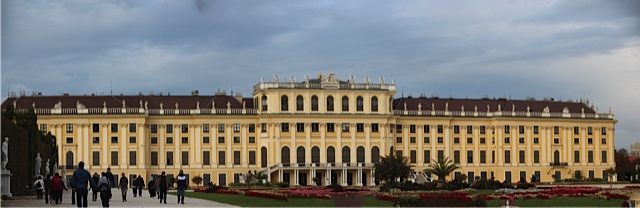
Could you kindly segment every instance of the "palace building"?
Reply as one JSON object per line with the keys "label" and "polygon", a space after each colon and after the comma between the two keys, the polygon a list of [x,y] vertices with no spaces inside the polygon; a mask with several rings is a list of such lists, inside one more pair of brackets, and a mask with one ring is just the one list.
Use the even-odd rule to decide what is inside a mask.
{"label": "palace building", "polygon": [[[362,83],[356,83],[353,77],[342,81],[333,74],[319,75],[314,79],[280,81],[277,76],[270,83],[263,80],[255,84],[251,98],[219,92],[214,95],[201,95],[196,91],[184,96],[155,94],[145,95],[55,95],[11,96],[1,104],[4,110],[11,104],[19,111],[35,110],[41,132],[51,132],[57,139],[59,161],[71,174],[79,161],[84,161],[89,172],[101,172],[110,167],[115,177],[124,172],[130,176],[142,175],[147,180],[165,170],[169,176],[176,175],[181,168],[190,177],[198,175],[204,178],[204,186],[212,182],[223,186],[233,182],[244,182],[244,173],[264,170],[271,182],[287,182],[293,185],[315,185],[314,178],[318,178],[322,185],[333,184],[363,186],[375,185],[373,163],[392,152],[406,157],[417,172],[425,170],[434,158],[448,157],[460,166],[448,179],[466,175],[471,184],[477,177],[516,182],[522,179],[549,182],[555,179],[573,178],[577,172],[588,178],[608,178],[605,169],[615,166],[614,155],[614,129],[616,121],[611,113],[600,113],[587,102],[543,100],[479,99],[456,99],[419,96],[396,98],[396,82],[386,83],[384,79],[374,82],[367,79]],[[429,174],[414,174],[415,180],[428,179]]]}

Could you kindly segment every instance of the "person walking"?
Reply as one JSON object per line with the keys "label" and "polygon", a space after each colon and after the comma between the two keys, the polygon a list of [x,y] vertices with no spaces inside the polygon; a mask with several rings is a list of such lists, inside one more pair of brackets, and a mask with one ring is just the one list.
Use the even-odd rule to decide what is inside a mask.
{"label": "person walking", "polygon": [[155,185],[155,181],[153,177],[151,177],[148,183],[148,190],[151,198],[155,198],[156,192],[155,187],[156,187]]}
{"label": "person walking", "polygon": [[44,189],[44,193],[45,203],[48,204],[49,204],[50,194],[51,179],[51,175],[49,174],[48,174],[43,181],[45,185]]}
{"label": "person walking", "polygon": [[42,178],[42,176],[38,176],[38,179],[34,182],[34,186],[36,190],[37,195],[37,199],[42,199],[43,197],[43,195],[45,184]]}
{"label": "person walking", "polygon": [[88,207],[87,195],[88,191],[87,186],[89,182],[93,188],[98,187],[92,179],[91,181],[91,175],[84,167],[84,162],[80,161],[77,168],[74,172],[71,178],[71,183],[74,188],[75,186],[76,194],[76,198],[77,202],[76,203],[78,207]]}
{"label": "person walking", "polygon": [[106,176],[109,181],[110,186],[112,186],[109,188],[115,188],[113,187],[116,182],[114,178],[114,176],[112,172],[111,171],[110,167],[107,168]]}
{"label": "person walking", "polygon": [[[98,194],[100,190],[98,189],[92,189],[92,201],[97,201]],[[92,178],[93,181],[97,184],[99,183],[100,179],[100,175],[96,172],[95,172]]]}
{"label": "person walking", "polygon": [[164,205],[165,204],[167,204],[166,200],[167,196],[168,183],[167,178],[165,171],[164,170],[161,174],[161,175],[158,180],[157,185],[159,191],[159,195],[160,203],[162,203],[164,199]]}
{"label": "person walking", "polygon": [[[122,194],[122,201],[124,202],[128,200],[126,198],[127,194],[127,187],[129,183],[129,181],[127,177],[126,178],[125,173],[122,173],[122,175],[119,182],[119,186],[118,189],[120,189]],[[134,196],[135,198],[135,193]]]}
{"label": "person walking", "polygon": [[177,191],[178,203],[180,203],[184,204],[184,199],[185,193],[187,186],[187,181],[186,177],[183,172],[183,170],[180,170],[178,175],[177,178]]}
{"label": "person walking", "polygon": [[104,207],[109,207],[109,201],[112,196],[111,195],[111,185],[107,177],[105,172],[102,172],[102,177],[99,181],[97,189],[100,191],[100,196],[103,208]]}
{"label": "person walking", "polygon": [[55,200],[55,204],[59,204],[61,203],[62,191],[63,189],[67,191],[68,191],[67,187],[66,186],[63,182],[61,176],[60,177],[59,173],[55,173],[55,175],[51,180],[51,188],[50,186],[52,197],[52,204],[53,204]]}
{"label": "person walking", "polygon": [[145,184],[144,179],[140,176],[142,175],[138,175],[138,177],[136,178],[134,183],[138,193],[139,198],[140,197],[142,197],[142,190],[145,186]]}

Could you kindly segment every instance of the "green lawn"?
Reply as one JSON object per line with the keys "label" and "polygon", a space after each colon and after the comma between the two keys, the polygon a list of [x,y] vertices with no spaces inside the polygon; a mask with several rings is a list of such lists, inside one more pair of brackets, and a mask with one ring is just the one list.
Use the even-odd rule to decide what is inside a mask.
{"label": "green lawn", "polygon": [[[240,195],[205,193],[187,192],[185,196],[208,200],[244,207],[335,207],[334,201],[330,199],[300,198],[290,198],[288,202],[272,199]],[[368,207],[393,207],[393,202],[378,200],[372,197],[367,197],[363,206]]]}
{"label": "green lawn", "polygon": [[[620,207],[624,200],[620,199],[613,199],[609,200],[592,198],[584,197],[576,198],[578,197],[558,197],[551,199],[532,199],[524,200],[516,199],[514,204],[509,204],[514,206],[523,207]],[[505,204],[506,200],[494,199],[496,200],[488,200],[487,203],[488,207],[499,207]]]}

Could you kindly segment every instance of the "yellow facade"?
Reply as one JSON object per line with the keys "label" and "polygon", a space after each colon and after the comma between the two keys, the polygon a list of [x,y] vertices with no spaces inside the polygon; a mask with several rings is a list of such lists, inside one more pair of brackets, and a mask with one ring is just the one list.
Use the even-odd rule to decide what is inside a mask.
{"label": "yellow facade", "polygon": [[103,172],[109,167],[116,174],[141,175],[146,179],[163,171],[176,175],[181,168],[191,177],[198,175],[218,185],[244,181],[242,175],[248,171],[267,171],[271,182],[286,181],[294,185],[310,185],[315,176],[320,177],[322,184],[337,183],[343,185],[373,185],[372,161],[393,151],[408,158],[417,172],[426,169],[431,160],[443,154],[461,165],[448,179],[464,174],[472,180],[476,176],[516,182],[522,177],[529,181],[533,174],[542,182],[553,181],[553,177],[572,178],[578,169],[586,177],[606,178],[603,170],[614,166],[614,120],[612,114],[599,114],[585,103],[528,100],[522,101],[477,99],[395,98],[395,83],[373,82],[356,83],[352,78],[342,82],[332,73],[314,79],[297,82],[275,80],[256,84],[251,98],[218,94],[214,96],[155,96],[31,96],[8,99],[3,105],[14,104],[18,109],[35,108],[41,130],[48,131],[57,137],[61,165],[85,162],[90,172]]}

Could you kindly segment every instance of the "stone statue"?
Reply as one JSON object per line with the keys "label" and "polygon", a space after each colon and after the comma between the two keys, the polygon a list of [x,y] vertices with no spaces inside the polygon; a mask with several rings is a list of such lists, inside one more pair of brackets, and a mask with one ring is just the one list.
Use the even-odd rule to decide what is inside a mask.
{"label": "stone statue", "polygon": [[148,109],[148,103],[149,102],[145,101],[144,106],[145,109]]}
{"label": "stone statue", "polygon": [[477,112],[477,108],[478,110],[477,105],[475,105],[474,108],[474,112],[478,113]]}
{"label": "stone statue", "polygon": [[275,75],[274,80],[275,83],[278,83],[279,81],[279,79],[278,75]]}
{"label": "stone statue", "polygon": [[105,108],[106,110],[107,106],[106,101],[104,101],[103,104],[103,108]]}
{"label": "stone statue", "polygon": [[418,105],[418,110],[421,110],[422,107],[420,103]]}
{"label": "stone statue", "polygon": [[549,107],[547,105],[543,110],[544,113],[549,113],[550,111]]}
{"label": "stone statue", "polygon": [[515,112],[515,104],[512,104],[512,112]]}
{"label": "stone statue", "polygon": [[197,109],[200,109],[200,103],[201,102],[197,101],[196,106]]}
{"label": "stone statue", "polygon": [[498,111],[502,111],[501,108],[501,104],[498,104]]}
{"label": "stone statue", "polygon": [[143,108],[143,101],[141,100],[140,99],[139,104],[140,108]]}
{"label": "stone statue", "polygon": [[404,105],[404,109],[406,112],[407,108],[407,103],[405,101]]}
{"label": "stone statue", "polygon": [[53,168],[54,174],[57,173],[58,173],[58,164],[59,163],[55,162]]}
{"label": "stone statue", "polygon": [[84,109],[85,107],[81,102],[80,103],[78,99],[77,101],[76,106],[77,109]]}
{"label": "stone statue", "polygon": [[243,99],[242,104],[242,109],[245,109],[246,107],[246,103]]}
{"label": "stone statue", "polygon": [[39,176],[41,175],[40,171],[41,173],[41,167],[42,159],[39,152],[38,152],[36,157],[35,160],[35,176]]}
{"label": "stone statue", "polygon": [[461,111],[464,112],[465,110],[464,109],[464,105],[461,106]]}
{"label": "stone statue", "polygon": [[50,161],[48,158],[46,163],[45,170],[45,175],[49,175],[51,172],[49,166],[50,168]]}
{"label": "stone statue", "polygon": [[230,109],[231,107],[231,105],[229,101],[227,103],[227,108]]}
{"label": "stone statue", "polygon": [[2,144],[2,157],[3,155],[2,162],[2,170],[7,170],[6,167],[6,166],[8,162],[8,145],[9,138],[7,137],[5,137],[5,141]]}
{"label": "stone statue", "polygon": [[67,179],[66,174],[67,176],[66,166],[63,166],[62,173],[61,172],[63,182],[66,184],[67,184]]}
{"label": "stone statue", "polygon": [[448,111],[448,107],[449,105],[447,101],[445,104],[445,111]]}
{"label": "stone statue", "polygon": [[122,108],[126,108],[126,102],[124,99],[122,103]]}
{"label": "stone statue", "polygon": [[178,109],[179,105],[177,101],[175,105],[176,109],[177,111],[179,108]]}
{"label": "stone statue", "polygon": [[62,105],[61,101],[60,101],[54,105],[54,109],[61,109],[61,105]]}
{"label": "stone statue", "polygon": [[163,108],[163,103],[161,101],[160,106],[161,111]]}

